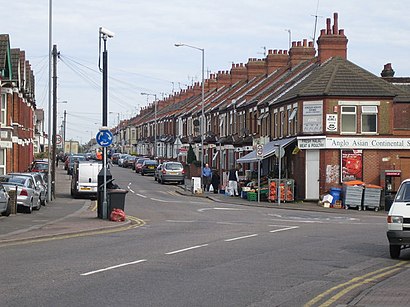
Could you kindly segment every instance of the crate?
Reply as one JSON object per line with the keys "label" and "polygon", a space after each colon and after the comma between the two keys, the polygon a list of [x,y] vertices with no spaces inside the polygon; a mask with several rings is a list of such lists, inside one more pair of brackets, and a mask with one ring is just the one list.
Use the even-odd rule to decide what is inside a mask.
{"label": "crate", "polygon": [[253,192],[247,192],[247,200],[250,201],[257,201],[257,193]]}

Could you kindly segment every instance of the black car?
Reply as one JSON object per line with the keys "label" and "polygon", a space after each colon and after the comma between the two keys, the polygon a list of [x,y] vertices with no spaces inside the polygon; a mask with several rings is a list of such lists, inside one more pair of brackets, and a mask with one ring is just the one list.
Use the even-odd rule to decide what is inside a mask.
{"label": "black car", "polygon": [[142,166],[140,172],[142,176],[147,175],[145,174],[150,174],[154,175],[156,169],[158,165],[158,162],[154,160],[145,160],[144,162],[143,160]]}

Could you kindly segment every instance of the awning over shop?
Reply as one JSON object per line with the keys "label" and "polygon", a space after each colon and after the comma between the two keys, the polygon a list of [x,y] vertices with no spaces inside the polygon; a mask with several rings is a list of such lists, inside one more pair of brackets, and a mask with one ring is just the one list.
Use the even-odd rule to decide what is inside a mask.
{"label": "awning over shop", "polygon": [[[297,137],[291,137],[293,138],[289,138],[272,141],[268,143],[263,146],[262,159],[262,160],[267,158],[273,155],[280,145],[283,149],[284,148],[297,139],[295,138]],[[258,160],[256,152],[256,150],[255,150],[251,152],[242,157],[237,160],[238,163],[250,163],[257,162]]]}

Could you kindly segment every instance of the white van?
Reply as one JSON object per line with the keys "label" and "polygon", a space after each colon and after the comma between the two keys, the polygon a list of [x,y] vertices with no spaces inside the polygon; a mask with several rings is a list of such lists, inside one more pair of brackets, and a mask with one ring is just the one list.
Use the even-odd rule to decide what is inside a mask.
{"label": "white van", "polygon": [[410,179],[405,179],[401,184],[399,188],[393,203],[388,214],[387,221],[388,228],[387,232],[387,236],[389,241],[389,249],[391,258],[395,259],[399,258],[401,250],[410,247]]}
{"label": "white van", "polygon": [[71,194],[74,198],[85,197],[93,198],[97,198],[98,186],[98,175],[103,166],[102,162],[82,161],[77,161],[74,165],[72,177],[71,182]]}

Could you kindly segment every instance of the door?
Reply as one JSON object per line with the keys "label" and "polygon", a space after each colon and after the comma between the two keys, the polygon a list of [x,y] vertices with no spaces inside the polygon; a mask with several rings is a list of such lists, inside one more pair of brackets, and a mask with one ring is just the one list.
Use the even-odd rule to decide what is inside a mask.
{"label": "door", "polygon": [[305,172],[306,192],[305,199],[314,200],[319,199],[319,164],[320,150],[306,150],[306,174]]}

